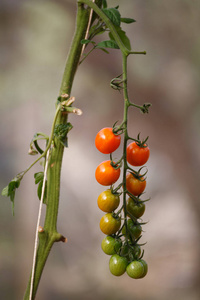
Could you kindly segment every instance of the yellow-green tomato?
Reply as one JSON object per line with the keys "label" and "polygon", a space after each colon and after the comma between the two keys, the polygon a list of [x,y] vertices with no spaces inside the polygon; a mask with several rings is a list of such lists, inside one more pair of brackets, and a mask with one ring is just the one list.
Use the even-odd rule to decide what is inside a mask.
{"label": "yellow-green tomato", "polygon": [[102,240],[101,247],[105,254],[110,255],[116,254],[122,245],[122,243],[120,239],[119,238],[115,238],[111,236],[107,236]]}
{"label": "yellow-green tomato", "polygon": [[[141,202],[141,201],[136,204],[134,200],[132,198],[128,198],[126,201],[126,207],[128,215],[131,216],[136,217],[134,218],[139,218],[144,214],[145,210],[145,204]],[[130,215],[129,214],[130,212]]]}
{"label": "yellow-green tomato", "polygon": [[115,233],[120,229],[121,223],[121,218],[117,217],[116,219],[112,214],[113,213],[107,213],[101,218],[100,223],[100,228],[103,233],[107,235],[111,235]]}
{"label": "yellow-green tomato", "polygon": [[135,261],[137,260],[133,261],[129,264],[128,265],[126,269],[127,274],[132,278],[137,279],[142,278],[143,275],[145,270],[144,271],[144,267],[143,264],[139,261]]}
{"label": "yellow-green tomato", "polygon": [[128,262],[126,258],[118,255],[116,254],[115,254],[111,256],[109,263],[109,268],[111,273],[116,276],[120,276],[125,273],[127,265],[128,265]]}
{"label": "yellow-green tomato", "polygon": [[108,189],[100,194],[97,200],[98,207],[103,211],[109,213],[113,211],[118,207],[120,202],[120,198],[119,195],[115,194],[112,193],[110,189]]}

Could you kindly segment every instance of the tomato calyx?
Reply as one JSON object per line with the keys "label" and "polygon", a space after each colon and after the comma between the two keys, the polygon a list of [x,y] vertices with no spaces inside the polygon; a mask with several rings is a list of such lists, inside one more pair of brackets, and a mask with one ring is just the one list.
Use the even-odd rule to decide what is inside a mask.
{"label": "tomato calyx", "polygon": [[148,147],[147,142],[147,141],[149,137],[150,136],[145,137],[147,138],[143,140],[140,139],[140,133],[138,133],[137,138],[137,139],[129,137],[129,140],[131,140],[135,141],[136,145],[140,147],[141,148],[147,148]]}
{"label": "tomato calyx", "polygon": [[148,170],[146,170],[146,172],[142,174],[141,175],[141,170],[145,167],[143,166],[137,171],[136,171],[130,168],[128,169],[132,172],[128,172],[130,173],[137,179],[141,181],[142,182],[146,180],[145,175],[147,174]]}

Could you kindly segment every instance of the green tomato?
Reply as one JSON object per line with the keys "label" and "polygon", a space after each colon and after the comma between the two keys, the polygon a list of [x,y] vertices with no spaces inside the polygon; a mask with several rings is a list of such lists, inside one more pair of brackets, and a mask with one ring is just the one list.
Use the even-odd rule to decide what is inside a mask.
{"label": "green tomato", "polygon": [[107,236],[102,240],[101,247],[105,254],[110,255],[116,254],[120,248],[122,244],[122,243],[120,239],[117,239],[111,236]]}
{"label": "green tomato", "polygon": [[148,271],[148,265],[146,261],[142,259],[140,259],[139,262],[143,264],[144,270],[144,272],[142,276],[141,277],[141,278],[145,277]]}
{"label": "green tomato", "polygon": [[127,265],[128,265],[128,262],[126,258],[118,255],[116,254],[115,254],[111,256],[109,263],[109,268],[111,273],[116,276],[120,276],[125,273]]}
{"label": "green tomato", "polygon": [[130,216],[132,216],[136,218],[139,218],[144,214],[145,210],[145,205],[144,203],[140,201],[136,204],[134,200],[132,198],[128,198],[126,201],[126,207],[128,215],[129,215],[130,212]]}
{"label": "green tomato", "polygon": [[[128,238],[130,238],[130,234],[133,240],[135,240],[141,235],[142,231],[142,227],[138,224],[134,224],[134,222],[130,219],[128,219],[127,223],[128,231],[127,229],[128,233]],[[125,235],[126,235],[126,227],[124,226],[122,230],[122,234]]]}
{"label": "green tomato", "polygon": [[135,261],[133,261],[129,264],[128,265],[126,269],[127,274],[132,278],[137,279],[142,278],[145,271],[144,264],[143,266],[142,262],[134,260]]}

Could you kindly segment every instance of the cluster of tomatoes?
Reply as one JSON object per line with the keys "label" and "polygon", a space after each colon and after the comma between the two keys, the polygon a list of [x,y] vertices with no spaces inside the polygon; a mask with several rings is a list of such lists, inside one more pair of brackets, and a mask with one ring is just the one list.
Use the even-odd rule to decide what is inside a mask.
{"label": "cluster of tomatoes", "polygon": [[[102,241],[101,247],[105,254],[110,255],[109,268],[112,274],[116,276],[120,276],[126,272],[131,278],[142,278],[147,274],[148,268],[146,261],[142,259],[143,255],[139,241],[141,237],[143,224],[140,220],[145,211],[145,203],[139,198],[146,188],[146,182],[144,175],[140,175],[141,167],[139,171],[135,171],[128,165],[135,166],[142,166],[147,162],[150,153],[149,149],[145,143],[140,143],[133,141],[126,147],[126,153],[119,162],[115,163],[112,159],[104,161],[96,168],[95,176],[98,183],[104,186],[109,186],[109,188],[100,194],[97,201],[98,206],[102,211],[106,213],[100,220],[100,229],[106,236]],[[119,146],[121,142],[121,136],[109,126],[100,130],[96,136],[95,141],[96,148],[102,153],[111,155]],[[124,167],[126,170],[126,178],[114,191],[113,184],[120,178],[120,169],[124,160]],[[121,193],[125,198],[125,203],[116,213],[116,210],[119,206]],[[124,218],[120,215],[124,211]],[[122,188],[123,192],[119,192]]]}

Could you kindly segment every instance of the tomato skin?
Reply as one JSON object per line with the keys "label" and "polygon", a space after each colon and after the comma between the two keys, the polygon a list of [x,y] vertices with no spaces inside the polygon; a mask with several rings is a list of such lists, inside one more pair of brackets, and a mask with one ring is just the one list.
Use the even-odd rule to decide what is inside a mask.
{"label": "tomato skin", "polygon": [[117,239],[111,236],[107,236],[102,240],[101,247],[104,253],[108,255],[112,255],[116,254],[118,250],[119,250],[122,244],[122,243],[120,239]]}
{"label": "tomato skin", "polygon": [[145,189],[146,185],[146,179],[145,181],[143,177],[142,176],[141,180],[140,180],[134,176],[130,173],[129,172],[126,176],[126,187],[129,192],[135,196],[137,196],[141,194],[142,194]]}
{"label": "tomato skin", "polygon": [[140,201],[136,204],[134,200],[132,198],[128,198],[126,201],[126,205],[127,213],[131,213],[129,214],[135,217],[135,218],[139,218],[144,214],[145,210],[145,204]]}
{"label": "tomato skin", "polygon": [[111,235],[117,232],[119,229],[121,225],[121,219],[119,218],[114,218],[112,215],[112,213],[107,213],[101,218],[100,223],[100,228],[103,233],[107,235]]}
{"label": "tomato skin", "polygon": [[112,193],[110,189],[108,189],[100,194],[97,200],[98,207],[103,211],[106,212],[111,212],[115,210],[119,205],[120,201],[120,197],[117,195]]}
{"label": "tomato skin", "polygon": [[134,166],[141,166],[145,164],[148,161],[150,154],[149,146],[148,148],[145,144],[144,146],[146,147],[142,147],[138,146],[136,142],[132,142],[132,143],[128,145],[127,150],[127,159],[128,163]]}
{"label": "tomato skin", "polygon": [[144,268],[143,264],[139,261],[133,260],[135,261],[133,261],[129,264],[128,265],[126,269],[127,274],[132,278],[137,279],[142,278],[142,277],[144,273]]}
{"label": "tomato skin", "polygon": [[96,179],[98,183],[105,186],[109,186],[113,184],[119,179],[120,173],[120,169],[115,169],[110,165],[111,161],[109,160],[105,161],[101,162],[96,169],[95,174]]}
{"label": "tomato skin", "polygon": [[111,273],[116,276],[120,276],[124,274],[126,270],[126,268],[128,264],[128,262],[126,258],[118,255],[116,254],[115,254],[111,256],[109,263],[109,268]]}
{"label": "tomato skin", "polygon": [[144,273],[143,274],[140,278],[141,278],[145,277],[148,271],[148,265],[146,261],[142,259],[140,259],[139,262],[143,264],[144,269]]}
{"label": "tomato skin", "polygon": [[[133,240],[135,240],[141,235],[142,231],[142,227],[138,224],[134,224],[134,222],[130,219],[127,220],[128,233],[128,237],[130,238],[130,234]],[[125,235],[126,235],[126,227],[124,226],[122,230],[122,234]]]}
{"label": "tomato skin", "polygon": [[113,133],[113,129],[109,127],[108,127],[101,129],[97,134],[95,140],[95,145],[98,150],[102,153],[107,154],[109,154],[115,151],[119,146],[121,141],[121,137],[120,135],[116,135]]}

